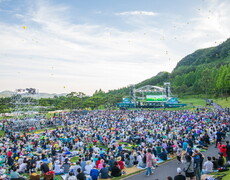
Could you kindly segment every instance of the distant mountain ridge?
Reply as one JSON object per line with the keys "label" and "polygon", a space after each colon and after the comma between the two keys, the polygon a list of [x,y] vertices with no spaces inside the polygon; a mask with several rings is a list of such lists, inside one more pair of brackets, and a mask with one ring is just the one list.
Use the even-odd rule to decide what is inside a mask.
{"label": "distant mountain ridge", "polygon": [[[31,94],[22,94],[22,97],[31,97],[36,99],[45,98],[52,98],[56,96],[66,96],[67,94],[68,93],[63,93],[59,94],[53,93],[52,94],[48,93],[38,93],[33,95]],[[0,92],[0,98],[3,97],[10,97],[14,95],[15,93],[16,92],[5,90],[7,91],[4,91]]]}

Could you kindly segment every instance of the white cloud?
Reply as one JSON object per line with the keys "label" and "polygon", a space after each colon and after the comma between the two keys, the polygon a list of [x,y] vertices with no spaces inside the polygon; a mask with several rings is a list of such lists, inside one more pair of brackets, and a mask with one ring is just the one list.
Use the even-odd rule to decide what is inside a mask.
{"label": "white cloud", "polygon": [[184,23],[185,25],[183,26],[184,30],[181,30],[182,34],[185,34],[183,41],[192,44],[195,49],[202,48],[210,47],[211,46],[215,46],[221,43],[230,37],[230,21],[229,17],[230,11],[230,1],[225,0],[227,1],[209,0],[211,1],[207,1],[204,7],[193,9],[197,13],[197,17],[192,18],[186,23],[190,23],[188,24]]}
{"label": "white cloud", "polygon": [[124,12],[116,13],[116,15],[131,15],[146,16],[157,16],[158,14],[158,13],[150,11],[128,11]]}

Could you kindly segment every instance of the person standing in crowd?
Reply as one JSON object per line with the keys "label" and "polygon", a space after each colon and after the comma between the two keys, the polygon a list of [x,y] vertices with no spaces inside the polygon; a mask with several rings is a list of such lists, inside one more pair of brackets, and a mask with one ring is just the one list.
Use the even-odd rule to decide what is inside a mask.
{"label": "person standing in crowd", "polygon": [[217,148],[218,143],[221,142],[223,134],[222,133],[220,129],[218,129],[218,131],[216,133],[216,146],[215,147]]}
{"label": "person standing in crowd", "polygon": [[185,158],[185,165],[184,169],[185,173],[185,176],[191,180],[195,180],[195,174],[194,163],[192,157],[188,155],[186,155]]}
{"label": "person standing in crowd", "polygon": [[151,149],[148,149],[146,155],[146,168],[147,166],[146,171],[146,176],[148,176],[152,174],[153,160],[152,156]]}
{"label": "person standing in crowd", "polygon": [[196,180],[201,180],[201,176],[202,170],[203,159],[204,159],[202,154],[196,149],[195,150],[193,156],[194,165],[195,171],[194,171],[196,176]]}
{"label": "person standing in crowd", "polygon": [[176,151],[176,154],[178,162],[179,165],[181,162],[182,153],[182,149],[179,145]]}

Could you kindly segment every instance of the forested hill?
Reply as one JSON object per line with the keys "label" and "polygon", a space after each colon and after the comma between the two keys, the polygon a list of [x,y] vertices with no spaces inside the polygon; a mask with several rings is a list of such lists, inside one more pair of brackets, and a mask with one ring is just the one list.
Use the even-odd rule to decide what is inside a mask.
{"label": "forested hill", "polygon": [[229,58],[230,52],[230,38],[221,44],[215,47],[214,47],[203,49],[198,50],[191,54],[185,57],[180,61],[178,63],[174,70],[177,70],[179,67],[184,66],[197,66],[202,64],[213,63],[218,63],[228,61],[229,63],[230,57]]}
{"label": "forested hill", "polygon": [[[191,94],[207,94],[220,96],[221,95],[230,95],[230,38],[224,42],[218,46],[209,48],[203,49],[198,50],[191,54],[183,58],[177,65],[171,73],[165,72],[161,72],[153,77],[136,84],[136,88],[146,85],[157,85],[162,86],[164,82],[171,82],[172,88],[173,93],[178,95]],[[122,88],[118,90],[113,90],[109,92],[113,94],[128,95],[129,88]]]}

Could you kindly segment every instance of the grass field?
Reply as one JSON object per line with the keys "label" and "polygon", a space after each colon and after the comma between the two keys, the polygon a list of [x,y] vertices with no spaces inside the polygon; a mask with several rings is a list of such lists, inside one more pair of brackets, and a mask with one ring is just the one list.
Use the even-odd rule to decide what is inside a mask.
{"label": "grass field", "polygon": [[205,100],[201,98],[179,98],[180,103],[184,103],[188,105],[186,106],[205,106],[206,104]]}
{"label": "grass field", "polygon": [[226,100],[226,98],[222,98],[214,99],[214,102],[222,106],[223,108],[230,107],[230,100],[229,96]]}
{"label": "grass field", "polygon": [[210,175],[214,175],[214,177],[222,177],[223,176],[222,180],[230,180],[230,169],[229,171],[221,172],[210,173],[212,174]]}

